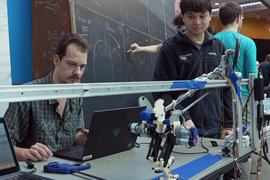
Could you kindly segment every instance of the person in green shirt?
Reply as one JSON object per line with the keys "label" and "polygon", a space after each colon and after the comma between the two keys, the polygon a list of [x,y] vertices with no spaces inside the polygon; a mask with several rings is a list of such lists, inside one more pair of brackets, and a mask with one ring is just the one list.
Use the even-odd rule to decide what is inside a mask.
{"label": "person in green shirt", "polygon": [[[236,46],[237,38],[240,37],[240,53],[236,68],[234,71],[241,72],[243,80],[249,78],[249,74],[253,73],[257,74],[257,70],[256,57],[257,51],[256,46],[253,40],[239,33],[242,26],[243,20],[243,11],[241,7],[238,3],[234,2],[228,2],[220,7],[219,12],[219,17],[223,27],[222,31],[216,34],[215,37],[216,37],[223,41],[224,45],[225,45],[226,49],[232,49],[234,50]],[[250,171],[251,163],[251,157],[245,162],[241,164],[241,168],[242,172],[241,179],[249,180]],[[241,91],[242,107],[243,111],[247,102],[249,94],[249,90],[247,86],[241,86]],[[244,114],[243,118],[243,122],[250,123],[250,110],[248,105],[246,111],[247,115]],[[230,179],[230,173],[226,173],[228,174],[224,174],[224,179]],[[230,56],[230,61],[233,66],[233,62],[234,56]]]}
{"label": "person in green shirt", "polygon": [[[257,49],[255,44],[253,40],[239,33],[242,26],[243,18],[243,12],[241,7],[238,3],[230,2],[220,7],[219,11],[219,15],[221,23],[222,23],[223,27],[222,31],[216,34],[215,37],[216,37],[223,41],[224,45],[225,45],[226,49],[235,49],[238,36],[241,40],[240,45],[240,53],[237,65],[234,71],[241,72],[243,80],[249,78],[249,74],[253,73],[257,74],[257,66],[256,62],[257,56]],[[241,95],[243,107],[245,105],[249,94],[248,86],[241,86]],[[230,56],[230,61],[233,66],[233,62],[234,56]],[[250,122],[249,117],[249,107],[248,109],[248,116],[247,121]],[[245,122],[245,115],[243,118],[243,122]]]}

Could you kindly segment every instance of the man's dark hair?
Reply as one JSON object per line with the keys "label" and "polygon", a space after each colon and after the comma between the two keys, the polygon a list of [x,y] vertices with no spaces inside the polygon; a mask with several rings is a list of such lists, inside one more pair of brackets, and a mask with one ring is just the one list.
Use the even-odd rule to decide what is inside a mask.
{"label": "man's dark hair", "polygon": [[207,29],[207,30],[210,34],[215,35],[216,34],[216,30],[213,26],[209,26]]}
{"label": "man's dark hair", "polygon": [[212,11],[212,9],[211,0],[183,0],[180,2],[180,6],[181,12],[184,16],[185,13],[192,12],[199,13],[197,12],[202,12],[204,13],[208,11],[210,15]]}
{"label": "man's dark hair", "polygon": [[55,55],[58,55],[61,61],[66,54],[66,52],[68,45],[73,43],[74,44],[77,46],[79,51],[82,52],[86,53],[90,52],[91,48],[86,39],[82,37],[79,34],[73,33],[69,34],[67,34],[63,36],[63,37],[58,43],[55,53]]}
{"label": "man's dark hair", "polygon": [[234,22],[236,18],[240,15],[243,15],[243,11],[241,7],[238,3],[234,2],[229,2],[227,3],[226,3],[219,8],[219,17],[221,22],[223,26],[225,26]]}
{"label": "man's dark hair", "polygon": [[181,28],[185,25],[183,19],[183,18],[181,13],[177,13],[179,14],[175,15],[174,19],[172,21],[173,24],[179,28]]}

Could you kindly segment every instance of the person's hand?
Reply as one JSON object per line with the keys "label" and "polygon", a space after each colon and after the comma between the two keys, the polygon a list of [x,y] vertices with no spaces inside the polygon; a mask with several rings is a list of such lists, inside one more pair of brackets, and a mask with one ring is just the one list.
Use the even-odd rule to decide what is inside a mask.
{"label": "person's hand", "polygon": [[223,129],[221,139],[224,139],[225,137],[225,136],[233,134],[233,131],[228,129]]}
{"label": "person's hand", "polygon": [[73,144],[74,146],[78,145],[82,145],[86,143],[87,137],[89,133],[89,130],[85,129],[84,129],[82,133],[78,133],[75,135],[75,139]]}
{"label": "person's hand", "polygon": [[[188,120],[184,122],[186,123],[183,122],[182,125],[188,126],[191,127],[195,127],[195,125],[191,119]],[[197,135],[197,141],[199,139],[199,135]]]}
{"label": "person's hand", "polygon": [[133,53],[137,52],[141,52],[142,50],[142,49],[137,43],[133,43],[130,47],[129,51]]}
{"label": "person's hand", "polygon": [[49,157],[53,156],[53,154],[49,148],[45,145],[41,143],[37,143],[33,145],[32,145],[30,149],[22,148],[15,148],[16,153],[18,158],[18,160],[27,160],[38,161],[42,161],[43,159],[44,158],[49,159]]}
{"label": "person's hand", "polygon": [[83,131],[84,135],[85,133],[86,139],[89,133],[89,130],[85,129]]}
{"label": "person's hand", "polygon": [[192,120],[190,119],[186,121],[185,120],[185,124],[183,121],[183,125],[191,127],[195,127],[195,126]]}

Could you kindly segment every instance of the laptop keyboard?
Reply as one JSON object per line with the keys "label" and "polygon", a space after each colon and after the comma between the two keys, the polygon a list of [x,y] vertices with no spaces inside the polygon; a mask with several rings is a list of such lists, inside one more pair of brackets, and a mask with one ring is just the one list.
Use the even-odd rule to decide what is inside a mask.
{"label": "laptop keyboard", "polygon": [[80,150],[69,151],[71,152],[66,152],[67,155],[70,155],[82,157],[83,155],[83,153],[84,149],[78,149]]}
{"label": "laptop keyboard", "polygon": [[42,180],[36,177],[31,176],[26,174],[22,174],[18,175],[6,178],[3,180]]}

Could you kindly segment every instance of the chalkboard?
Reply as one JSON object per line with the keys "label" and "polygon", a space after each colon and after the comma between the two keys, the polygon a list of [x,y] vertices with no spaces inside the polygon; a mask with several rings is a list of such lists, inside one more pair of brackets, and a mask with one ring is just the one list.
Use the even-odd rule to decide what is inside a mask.
{"label": "chalkboard", "polygon": [[175,10],[173,9],[172,11],[172,6],[175,7],[174,1],[166,1],[166,3],[164,3],[164,10],[165,18],[166,28],[165,26],[166,30],[166,38],[168,38],[172,36],[176,33],[175,30],[176,27],[171,23],[173,22],[171,22],[175,15]]}
{"label": "chalkboard", "polygon": [[48,73],[54,69],[53,58],[58,41],[66,34],[68,34],[70,29],[70,21],[69,0],[58,0],[50,1],[32,0],[32,21],[33,27],[32,25],[33,51],[33,78],[36,79],[42,78],[48,75]]}
{"label": "chalkboard", "polygon": [[97,14],[101,14],[104,15],[104,16],[114,20],[120,22],[122,21],[121,10],[121,0],[78,0],[79,4],[83,7],[87,7],[88,9],[97,13]]}
{"label": "chalkboard", "polygon": [[[168,4],[168,0],[78,0],[73,0],[72,4],[72,26],[75,32],[86,38],[92,48],[91,52],[88,55],[88,64],[89,70],[82,76],[81,83],[120,82],[145,81],[151,81],[158,53],[153,54],[142,52],[135,53],[127,52],[132,43],[136,43],[142,46],[160,44],[169,36],[174,32],[174,27],[171,22],[174,17],[174,2]],[[92,115],[95,110],[109,109],[136,106],[138,106],[138,100],[141,95],[146,96],[153,104],[153,98],[151,93],[142,94],[124,95],[84,98],[84,115],[86,128],[90,123]],[[165,13],[165,9],[170,12],[167,16]],[[166,23],[166,18],[170,20]]]}
{"label": "chalkboard", "polygon": [[[156,62],[158,57],[158,53],[151,53],[151,60],[152,68],[152,72],[154,72]],[[150,37],[150,45],[156,45],[162,43],[162,42],[152,37]]]}
{"label": "chalkboard", "polygon": [[85,73],[83,77],[82,82],[113,82],[126,81],[126,77],[125,56],[123,44],[123,30],[121,24],[111,19],[106,18],[76,3],[74,6],[76,10],[75,14],[76,24],[76,31],[80,34],[87,39],[92,48],[92,49],[88,56],[88,67],[91,69]]}
{"label": "chalkboard", "polygon": [[[127,69],[127,80],[130,81],[137,81],[152,80],[152,71],[151,54],[144,52],[138,52],[136,53],[130,53],[126,54]],[[129,49],[130,45],[136,42],[139,46],[148,46],[150,45],[149,40],[149,36],[145,35],[140,32],[130,28],[129,27],[124,25],[123,27],[124,31],[124,37],[126,49]]]}
{"label": "chalkboard", "polygon": [[163,1],[161,0],[148,0],[148,1],[149,23],[150,33],[154,38],[163,40],[166,39],[165,28],[164,29],[165,24],[164,17],[165,19],[165,15],[163,9]]}
{"label": "chalkboard", "polygon": [[147,1],[145,0],[122,0],[122,19],[123,19],[122,23],[130,27],[137,29],[137,30],[147,34],[149,34],[148,22],[147,13],[147,4],[146,6]]}

